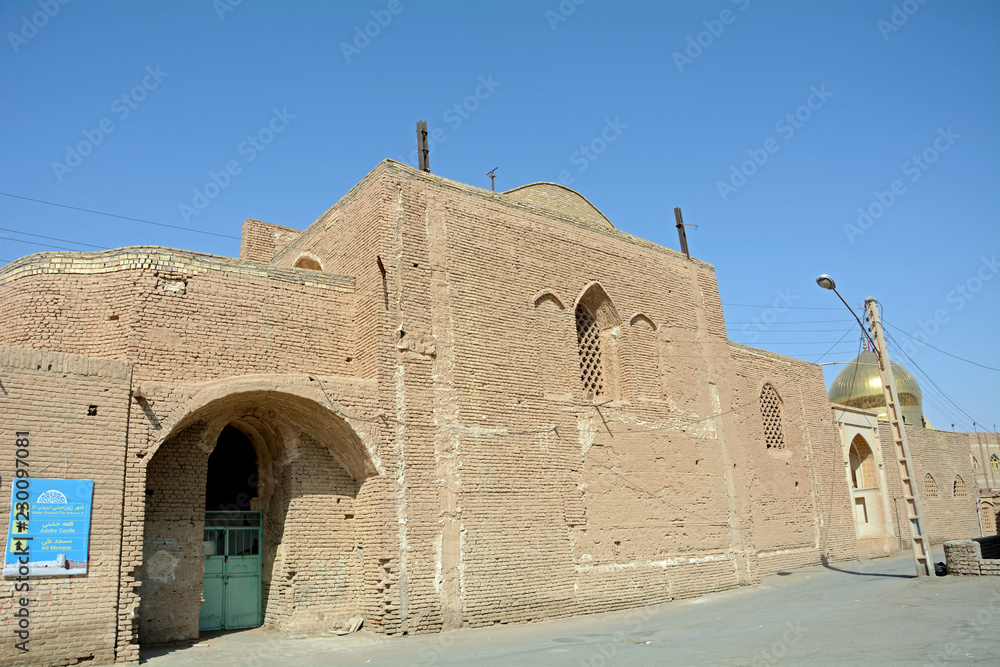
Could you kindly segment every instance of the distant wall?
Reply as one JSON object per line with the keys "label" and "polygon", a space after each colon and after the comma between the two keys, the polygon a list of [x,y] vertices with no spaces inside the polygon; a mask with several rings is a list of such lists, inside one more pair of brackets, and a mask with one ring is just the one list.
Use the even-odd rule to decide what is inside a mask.
{"label": "distant wall", "polygon": [[[980,536],[980,529],[977,510],[977,491],[970,459],[968,434],[948,432],[906,425],[906,430],[914,472],[920,495],[927,530],[933,543]],[[902,493],[890,424],[880,421],[880,437],[886,462],[885,469],[889,490]],[[903,504],[900,500],[899,509],[904,541],[908,542],[909,534]],[[928,473],[933,479],[938,493],[928,492]],[[960,477],[962,483],[958,484],[959,496],[955,496],[956,482]],[[960,494],[964,485],[965,495]]]}

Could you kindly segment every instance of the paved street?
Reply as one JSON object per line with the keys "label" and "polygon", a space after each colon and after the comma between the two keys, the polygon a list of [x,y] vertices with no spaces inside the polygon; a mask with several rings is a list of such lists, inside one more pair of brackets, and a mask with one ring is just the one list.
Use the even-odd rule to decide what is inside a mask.
{"label": "paved street", "polygon": [[[191,644],[143,651],[143,660],[151,667],[210,665],[217,667],[272,665],[303,667],[326,665],[624,665],[911,664],[1000,664],[1000,644],[995,635],[1000,622],[1000,578],[946,577],[930,580],[916,580],[911,556],[908,552],[893,558],[806,568],[767,577],[760,586],[640,609],[522,625],[505,625],[410,637],[389,638],[365,631],[342,637],[291,639],[261,629],[220,635]],[[935,561],[943,561],[941,550],[936,548]]]}

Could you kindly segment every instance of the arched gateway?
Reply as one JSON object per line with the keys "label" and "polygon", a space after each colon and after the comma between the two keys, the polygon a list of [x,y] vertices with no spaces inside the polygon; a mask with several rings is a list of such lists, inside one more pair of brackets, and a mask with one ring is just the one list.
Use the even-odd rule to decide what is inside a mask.
{"label": "arched gateway", "polygon": [[376,458],[338,410],[307,396],[276,389],[272,380],[269,389],[255,388],[254,382],[216,387],[193,398],[145,459],[142,529],[142,557],[137,630],[140,643],[158,643],[198,637],[199,631],[255,627],[263,624],[291,631],[333,630],[355,615],[378,618],[377,602],[363,592],[366,569],[376,576],[381,563],[372,549],[366,561],[365,543],[376,537],[356,528],[384,499]]}

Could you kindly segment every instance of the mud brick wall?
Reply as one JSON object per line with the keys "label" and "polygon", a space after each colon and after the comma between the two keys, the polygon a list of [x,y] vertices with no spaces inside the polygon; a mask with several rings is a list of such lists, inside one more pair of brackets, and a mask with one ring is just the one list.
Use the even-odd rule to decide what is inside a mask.
{"label": "mud brick wall", "polygon": [[246,261],[266,263],[271,261],[282,249],[297,238],[301,234],[300,230],[272,224],[253,219],[248,219],[243,222],[241,236],[240,254],[239,258]]}
{"label": "mud brick wall", "polygon": [[[933,543],[970,538],[981,535],[977,510],[977,494],[972,482],[974,475],[969,454],[969,434],[940,431],[906,425],[907,438],[914,467],[915,481],[918,486],[927,530]],[[901,493],[900,479],[890,427],[888,423],[880,422],[879,426],[884,458],[888,490]],[[902,500],[898,503],[905,544],[909,542],[909,531]],[[937,490],[937,497],[928,493],[927,474],[933,477]],[[964,486],[965,496],[960,494]],[[956,486],[960,495],[955,495]]]}
{"label": "mud brick wall", "polygon": [[127,248],[95,253],[45,253],[21,259],[0,270],[0,301],[15,305],[0,311],[0,339],[25,347],[46,348],[131,361],[136,365],[135,383],[166,378],[193,381],[250,373],[293,372],[351,375],[354,352],[352,329],[354,281],[348,277],[264,266],[233,259],[159,248]]}
{"label": "mud brick wall", "polygon": [[1000,536],[992,536],[965,540],[948,541],[944,545],[948,573],[955,575],[971,575],[1000,576]]}
{"label": "mud brick wall", "polygon": [[[0,346],[0,505],[3,509],[3,534],[8,530],[11,487],[16,473],[16,431],[28,431],[30,444],[25,469],[35,478],[93,479],[94,483],[87,575],[30,578],[28,592],[15,592],[16,580],[4,579],[0,586],[0,665],[72,664],[92,660],[99,665],[115,661],[119,556],[122,525],[123,481],[131,366],[126,363],[51,352]],[[29,597],[29,653],[15,648],[19,598]],[[96,414],[90,415],[91,406],[96,406]]]}
{"label": "mud brick wall", "polygon": [[205,427],[204,423],[196,423],[167,442],[150,461],[145,492],[145,514],[143,562],[139,574],[141,603],[138,627],[140,639],[152,642],[170,642],[197,636],[199,611],[202,600],[203,560],[203,534],[208,453],[201,447],[201,434]]}
{"label": "mud brick wall", "polygon": [[359,611],[364,550],[354,533],[355,503],[358,485],[333,457],[328,449],[308,434],[302,432],[295,447],[294,458],[282,467],[265,521],[264,531],[266,588],[265,623],[285,631],[296,633],[327,631],[342,624]]}
{"label": "mud brick wall", "polygon": [[[836,560],[858,557],[853,518],[850,511],[850,491],[843,476],[839,438],[827,411],[822,410],[826,393],[821,369],[813,364],[732,343],[730,347],[739,364],[738,374],[743,380],[738,403],[747,408],[738,412],[747,436],[745,444],[749,451],[754,473],[754,482],[751,489],[755,536],[762,573],[819,562],[820,555],[826,554]],[[759,394],[766,383],[779,395],[784,448],[766,448]]]}

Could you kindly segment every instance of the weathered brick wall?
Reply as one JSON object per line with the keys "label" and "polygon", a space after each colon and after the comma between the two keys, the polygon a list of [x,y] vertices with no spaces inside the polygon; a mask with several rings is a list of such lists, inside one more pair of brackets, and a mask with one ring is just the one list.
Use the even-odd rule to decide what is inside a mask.
{"label": "weathered brick wall", "polygon": [[[823,553],[838,561],[858,556],[853,519],[850,508],[851,495],[843,473],[839,439],[830,418],[821,368],[813,364],[732,343],[730,348],[739,365],[738,375],[743,381],[738,401],[745,409],[739,411],[753,472],[752,503],[756,543],[763,573],[818,562]],[[785,446],[779,449],[766,448],[760,400],[761,389],[769,383],[779,395]]]}
{"label": "weathered brick wall", "polygon": [[139,572],[141,604],[138,616],[139,641],[152,643],[176,641],[196,637],[198,632],[198,614],[202,599],[203,559],[203,533],[208,453],[203,449],[202,436],[206,424],[197,422],[163,444],[149,463],[145,493],[145,502],[143,564]]}
{"label": "weathered brick wall", "polygon": [[[933,543],[979,536],[980,532],[977,510],[977,495],[972,482],[974,478],[969,453],[968,434],[906,426],[907,437],[927,529]],[[885,470],[889,491],[901,492],[898,467],[889,423],[880,422],[880,437],[886,462]],[[900,500],[898,509],[903,527],[904,542],[908,543],[909,533],[906,521],[904,503]],[[928,473],[934,478],[938,491],[938,498],[927,495],[926,477]],[[954,497],[955,481],[960,477],[966,486],[966,496]]]}
{"label": "weathered brick wall", "polygon": [[[392,341],[379,372],[380,403],[398,423],[393,451],[407,486],[397,488],[396,509],[403,548],[396,572],[402,629],[431,629],[452,623],[481,624],[627,606],[736,585],[751,563],[734,568],[734,560],[755,552],[749,506],[749,478],[740,424],[734,416],[713,417],[735,407],[732,362],[717,359],[726,348],[724,321],[712,267],[604,227],[545,215],[535,208],[386,163],[275,259],[287,263],[306,250],[341,272],[358,274],[358,301],[386,310],[379,339]],[[573,305],[585,288],[597,280],[612,300],[620,321],[607,333],[608,384],[615,400],[597,409],[578,393]],[[373,205],[385,211],[382,223],[357,222]],[[650,518],[646,525],[631,525],[621,519],[620,509]],[[371,259],[380,254],[387,271],[385,283]],[[428,586],[440,567],[440,591]],[[826,412],[822,383],[814,392]],[[814,534],[816,518],[802,524]]]}
{"label": "weathered brick wall", "polygon": [[353,375],[354,280],[348,277],[265,266],[213,256],[156,248],[130,248],[97,253],[72,253],[67,258],[54,252],[27,257],[0,270],[0,300],[15,306],[0,311],[0,339],[27,347],[42,348],[128,360],[136,364],[136,383],[166,379],[194,381],[252,373],[288,373],[293,372]]}
{"label": "weathered brick wall", "polygon": [[305,432],[298,436],[293,460],[282,466],[270,504],[265,525],[265,585],[269,590],[266,597],[265,624],[295,633],[328,631],[339,626],[360,611],[364,549],[354,532],[355,506],[358,484],[333,457],[329,449]]}
{"label": "weathered brick wall", "polygon": [[[0,665],[72,664],[92,659],[96,665],[115,661],[118,579],[122,518],[122,487],[131,366],[125,363],[0,345],[0,507],[4,508],[3,531],[8,531],[11,486],[16,474],[15,433],[27,430],[30,443],[26,468],[31,477],[94,480],[87,574],[68,577],[30,578],[28,592],[15,591],[16,580],[4,579],[0,585]],[[19,598],[26,596],[29,600],[28,653],[15,649]],[[96,415],[87,414],[91,405],[96,406]]]}
{"label": "weathered brick wall", "polygon": [[973,575],[1000,576],[1000,536],[990,536],[966,540],[958,540],[945,542],[944,547],[948,573],[955,575]]}
{"label": "weathered brick wall", "polygon": [[248,219],[243,222],[241,236],[241,242],[239,258],[246,261],[266,263],[271,261],[276,255],[301,234],[300,230],[272,224],[253,219]]}
{"label": "weathered brick wall", "polygon": [[[1000,459],[1000,437],[995,433],[988,433],[976,432],[966,434],[969,440],[971,456],[975,458],[979,465],[975,473],[976,486],[985,491],[1000,489],[1000,468],[994,468],[991,462],[993,457]],[[973,488],[970,484],[970,493]]]}

